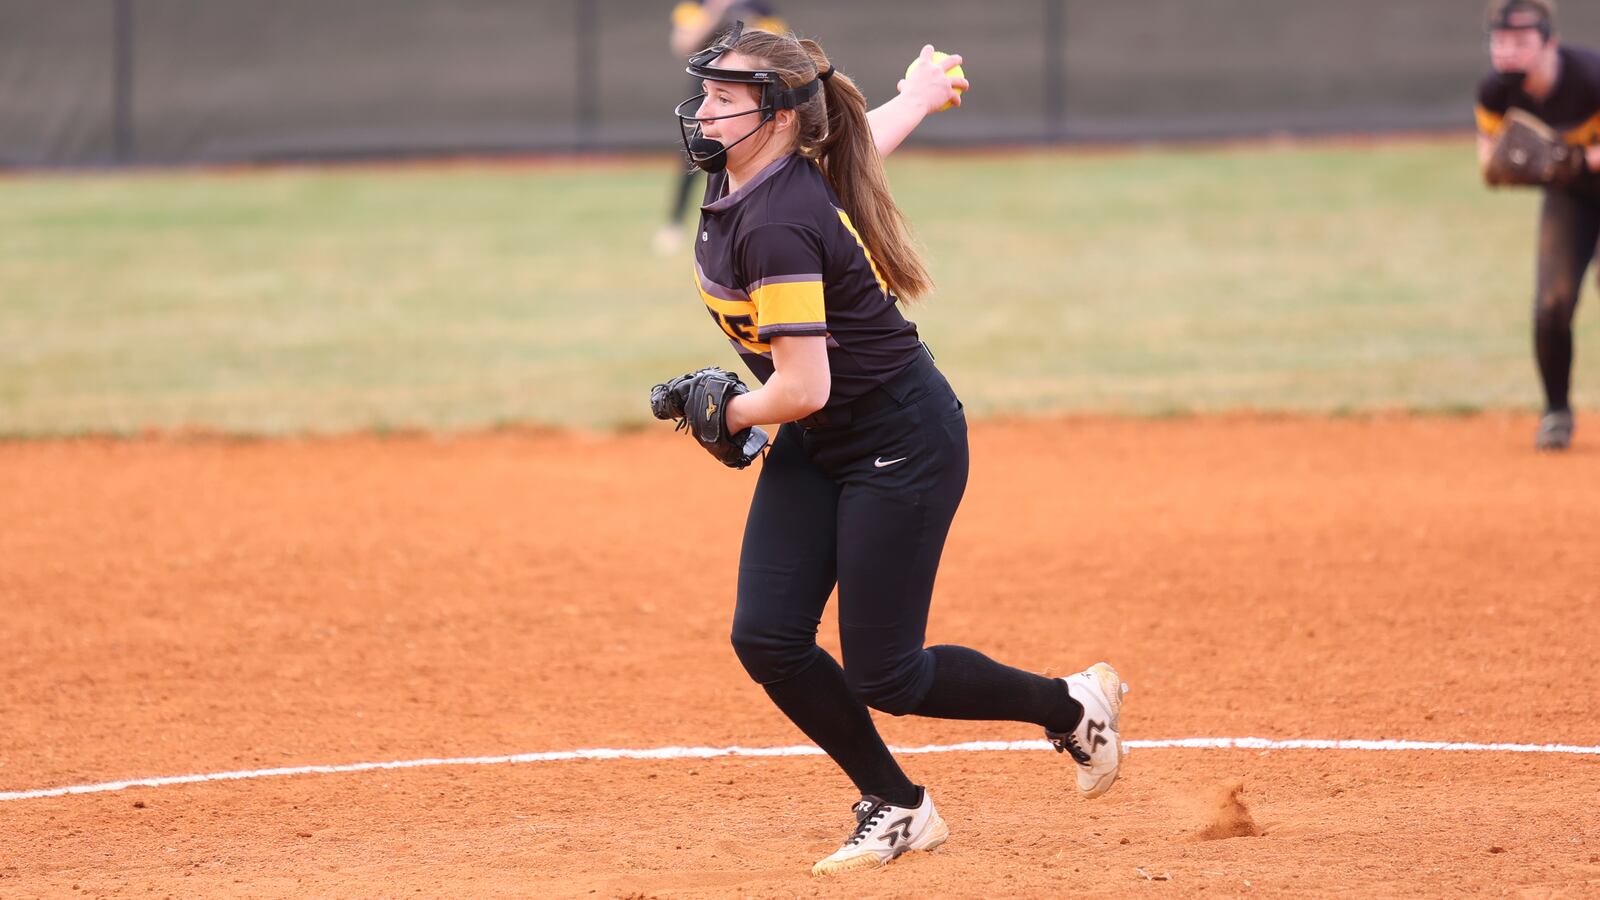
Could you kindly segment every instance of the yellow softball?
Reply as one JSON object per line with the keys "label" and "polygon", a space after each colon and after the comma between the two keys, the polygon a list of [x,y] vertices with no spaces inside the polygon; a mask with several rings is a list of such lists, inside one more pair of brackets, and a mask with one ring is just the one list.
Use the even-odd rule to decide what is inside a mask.
{"label": "yellow softball", "polygon": [[[964,78],[964,72],[961,65],[956,65],[945,74],[950,78]],[[937,65],[950,55],[941,51],[934,51],[931,57],[932,64]],[[905,77],[909,79],[922,58],[918,57],[907,68]],[[954,106],[954,101],[945,104],[939,111],[948,110]],[[965,91],[955,88],[955,93],[959,96]]]}

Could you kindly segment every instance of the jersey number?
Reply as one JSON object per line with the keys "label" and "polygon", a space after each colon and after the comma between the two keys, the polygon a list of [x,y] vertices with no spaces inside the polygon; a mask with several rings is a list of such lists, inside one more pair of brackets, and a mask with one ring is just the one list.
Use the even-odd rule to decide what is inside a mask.
{"label": "jersey number", "polygon": [[729,337],[746,342],[753,343],[757,341],[754,316],[748,315],[729,315],[721,314],[713,310],[708,310],[713,318]]}

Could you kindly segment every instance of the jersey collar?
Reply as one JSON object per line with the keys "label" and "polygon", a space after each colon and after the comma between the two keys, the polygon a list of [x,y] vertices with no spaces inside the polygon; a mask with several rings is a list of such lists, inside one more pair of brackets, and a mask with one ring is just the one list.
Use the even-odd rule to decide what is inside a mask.
{"label": "jersey collar", "polygon": [[797,154],[789,154],[771,163],[738,190],[701,207],[702,211],[714,213],[724,212],[740,202],[754,190],[797,158]]}

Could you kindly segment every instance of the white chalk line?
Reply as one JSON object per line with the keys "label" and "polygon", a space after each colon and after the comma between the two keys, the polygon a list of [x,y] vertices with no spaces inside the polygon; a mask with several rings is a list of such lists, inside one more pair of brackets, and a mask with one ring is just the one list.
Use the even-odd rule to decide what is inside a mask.
{"label": "white chalk line", "polygon": [[[666,760],[735,757],[775,757],[822,756],[822,751],[811,744],[773,747],[666,747],[639,749],[599,748],[476,757],[436,758],[329,765],[313,765],[156,777],[0,793],[0,801],[15,801],[119,791],[135,787],[161,787],[208,782],[245,780],[315,774],[336,774],[449,766],[482,766],[588,760]],[[1600,746],[1549,744],[1475,743],[1378,739],[1299,739],[1277,740],[1253,737],[1199,737],[1195,738],[1123,741],[1126,749],[1235,749],[1258,750],[1414,751],[1532,753],[1600,756]],[[1038,751],[1052,748],[1045,740],[1014,741],[976,741],[953,744],[890,748],[897,754],[919,754],[971,752]]]}

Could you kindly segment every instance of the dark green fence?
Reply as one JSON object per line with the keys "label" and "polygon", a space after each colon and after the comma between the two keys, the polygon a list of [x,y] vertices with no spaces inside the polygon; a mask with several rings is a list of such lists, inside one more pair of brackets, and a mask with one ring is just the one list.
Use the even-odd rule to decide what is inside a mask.
{"label": "dark green fence", "polygon": [[[689,90],[682,63],[667,51],[668,0],[0,0],[0,163],[19,165],[153,164],[448,153],[668,149],[677,141],[669,108]],[[1469,123],[1472,87],[1485,65],[1479,0],[1352,0],[1318,3],[1253,0],[923,0],[915,5],[864,0],[790,0],[782,10],[800,33],[819,38],[841,68],[857,77],[875,101],[889,97],[899,73],[924,41],[966,54],[975,89],[966,108],[930,121],[916,139],[926,143],[975,144],[1466,127]],[[1570,41],[1600,43],[1600,3],[1570,3],[1563,7],[1561,28]]]}

